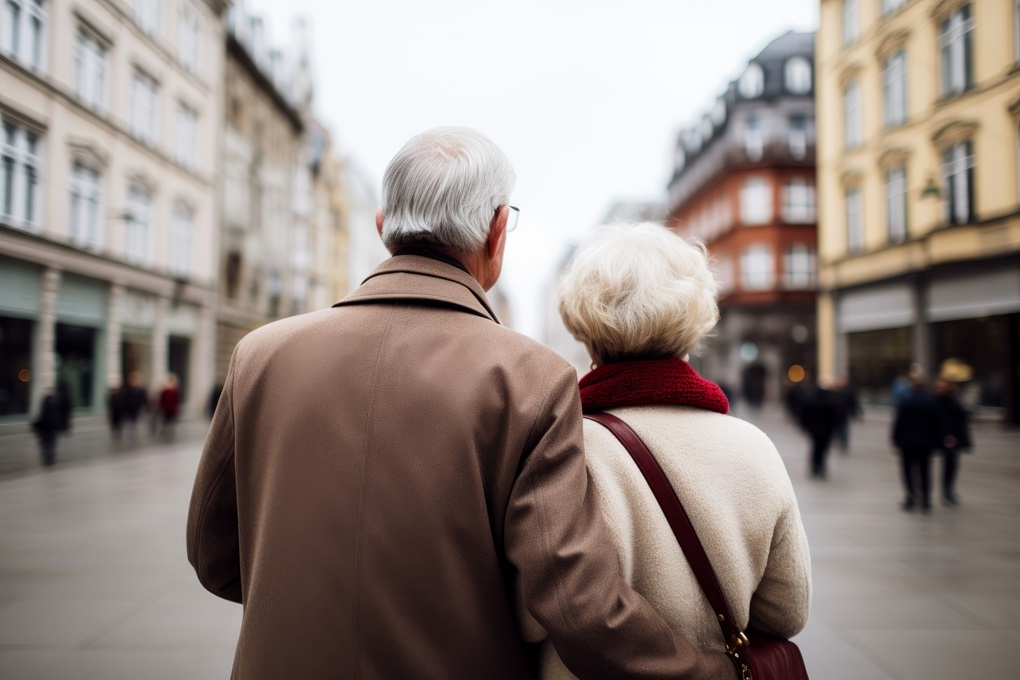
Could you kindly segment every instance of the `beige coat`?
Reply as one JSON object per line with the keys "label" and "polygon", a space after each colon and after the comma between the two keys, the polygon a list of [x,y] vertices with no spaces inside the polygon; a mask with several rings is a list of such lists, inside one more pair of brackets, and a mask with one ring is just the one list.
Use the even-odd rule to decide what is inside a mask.
{"label": "beige coat", "polygon": [[529,678],[529,651],[519,638],[513,584],[519,582],[526,607],[549,632],[570,667],[582,677],[712,678],[737,676],[723,654],[701,652],[673,632],[625,582],[586,474],[576,374],[565,362],[544,347],[499,325],[478,282],[454,266],[422,256],[398,256],[387,261],[338,307],[273,323],[248,335],[237,347],[198,471],[188,521],[188,554],[202,584],[214,594],[244,604],[244,613],[232,677],[245,680],[292,678]]}
{"label": "beige coat", "polygon": [[[699,409],[675,406],[646,406],[612,410],[638,433],[666,474],[680,498],[714,568],[739,626],[777,637],[792,637],[806,626],[810,605],[811,573],[807,541],[790,479],[778,452],[765,434],[742,420]],[[618,440],[602,425],[585,420],[584,431],[587,461],[596,494],[621,559],[626,580],[655,607],[671,627],[705,649],[724,649],[721,629],[645,479]],[[571,678],[552,648],[544,649],[543,678]]]}

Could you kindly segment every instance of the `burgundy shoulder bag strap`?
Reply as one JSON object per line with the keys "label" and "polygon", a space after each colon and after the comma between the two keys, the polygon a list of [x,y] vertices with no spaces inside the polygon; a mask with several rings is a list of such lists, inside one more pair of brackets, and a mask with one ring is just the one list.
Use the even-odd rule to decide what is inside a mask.
{"label": "burgundy shoulder bag strap", "polygon": [[664,514],[699,584],[718,620],[726,643],[726,651],[735,660],[744,680],[809,680],[800,651],[793,642],[754,635],[754,644],[738,626],[729,608],[717,577],[700,540],[679,498],[662,469],[646,446],[630,426],[613,414],[601,412],[583,416],[606,427],[622,444],[639,468]]}

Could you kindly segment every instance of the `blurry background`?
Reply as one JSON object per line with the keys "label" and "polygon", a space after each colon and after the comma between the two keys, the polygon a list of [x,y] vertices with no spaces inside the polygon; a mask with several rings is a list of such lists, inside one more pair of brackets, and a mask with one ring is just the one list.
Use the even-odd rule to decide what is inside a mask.
{"label": "blurry background", "polygon": [[[386,256],[373,227],[383,169],[408,137],[436,125],[466,125],[482,130],[505,149],[516,169],[520,227],[509,239],[504,276],[491,295],[504,322],[554,348],[585,373],[590,360],[558,321],[555,278],[587,231],[610,220],[654,220],[708,244],[722,293],[719,332],[695,366],[731,393],[739,411],[785,446],[812,538],[817,580],[837,592],[818,606],[811,640],[847,663],[845,676],[819,667],[819,677],[953,677],[943,665],[917,665],[909,640],[897,638],[898,662],[853,630],[905,626],[927,640],[932,629],[975,632],[941,639],[953,658],[986,658],[986,646],[1015,644],[1020,591],[1003,574],[1018,567],[1016,425],[1020,423],[1020,0],[635,0],[528,0],[328,2],[324,0],[4,0],[0,5],[0,402],[0,524],[0,662],[22,664],[4,677],[62,677],[37,657],[55,618],[78,619],[46,594],[93,602],[123,624],[144,609],[107,607],[108,601],[167,601],[185,630],[206,604],[200,595],[181,614],[178,590],[191,597],[175,537],[205,422],[234,345],[248,331],[279,318],[326,307],[349,292]],[[872,531],[896,510],[895,469],[886,441],[894,389],[914,364],[927,375],[949,377],[976,422],[978,454],[962,474],[963,495],[979,500],[922,527],[901,523]],[[823,488],[800,481],[803,440],[779,410],[791,390],[832,379],[855,390],[864,406],[863,434]],[[105,431],[111,408],[135,379],[144,401],[157,403],[170,373],[178,377],[183,419],[175,442],[144,435],[115,438]],[[73,400],[74,435],[61,441],[58,461],[76,465],[42,478],[28,426],[56,384],[65,384]],[[92,651],[111,623],[88,607],[54,654]],[[124,677],[125,657],[91,656],[99,677]],[[225,636],[203,636],[228,647],[234,618],[228,610]],[[911,599],[894,607],[878,582]],[[884,564],[872,575],[846,564]],[[166,504],[145,504],[158,487]],[[867,594],[873,610],[852,609]]]}

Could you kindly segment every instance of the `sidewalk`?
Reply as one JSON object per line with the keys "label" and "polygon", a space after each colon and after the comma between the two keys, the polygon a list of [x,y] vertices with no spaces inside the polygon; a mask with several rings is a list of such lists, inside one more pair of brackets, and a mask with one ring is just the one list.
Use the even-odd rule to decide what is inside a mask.
{"label": "sidewalk", "polygon": [[[808,443],[775,409],[743,414],[773,437],[792,477],[811,545],[814,594],[809,627],[797,638],[814,680],[966,680],[1016,677],[1014,651],[1020,634],[1020,434],[989,425],[975,427],[976,452],[962,460],[959,490],[962,506],[950,510],[937,504],[930,516],[902,513],[897,463],[888,445],[889,418],[871,414],[853,429],[850,455],[832,454],[828,482],[807,479]],[[142,446],[128,455],[103,452],[103,433],[97,430],[66,446],[67,457],[53,469],[26,469],[0,480],[0,677],[21,680],[210,680],[228,678],[242,610],[203,591],[185,557],[185,516],[200,450],[200,439]],[[36,465],[34,442],[27,438],[26,455]]]}
{"label": "sidewalk", "polygon": [[[150,436],[148,419],[141,419],[134,437],[124,430],[120,440],[114,440],[104,419],[91,417],[72,422],[72,431],[58,440],[57,467],[73,466],[111,456],[119,456],[153,447],[163,447],[171,442]],[[0,479],[43,470],[37,437],[30,432],[9,432],[0,435]],[[203,441],[209,424],[205,419],[190,418],[177,423],[174,441],[181,443],[194,443]]]}
{"label": "sidewalk", "polygon": [[[1020,638],[1020,443],[1020,433],[982,422],[974,427],[975,453],[963,456],[958,487],[961,507],[942,508],[937,490],[933,498],[935,506],[930,516],[902,512],[898,506],[902,498],[896,457],[889,444],[890,415],[870,412],[852,430],[850,455],[831,452],[828,482],[812,481],[807,476],[808,442],[774,409],[747,417],[770,435],[784,457],[796,491],[811,546],[814,586],[812,613],[807,629],[797,638],[813,677],[829,680],[951,680],[1017,677],[1013,651]],[[942,460],[933,463],[933,489],[938,489]]]}

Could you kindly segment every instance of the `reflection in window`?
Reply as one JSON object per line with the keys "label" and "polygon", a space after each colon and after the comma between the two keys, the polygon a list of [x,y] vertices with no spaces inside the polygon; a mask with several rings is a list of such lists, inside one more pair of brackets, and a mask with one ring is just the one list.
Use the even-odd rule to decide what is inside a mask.
{"label": "reflection in window", "polygon": [[772,186],[768,180],[761,178],[750,178],[744,184],[740,192],[741,214],[741,221],[745,224],[767,224],[772,220],[773,212]]}
{"label": "reflection in window", "polygon": [[907,222],[907,196],[906,173],[904,166],[899,166],[889,170],[886,174],[885,184],[886,202],[887,233],[890,243],[901,243],[906,240]]}
{"label": "reflection in window", "polygon": [[761,244],[756,244],[745,250],[741,258],[741,287],[746,290],[766,290],[772,287],[774,282],[774,264],[771,250],[768,246]]}

